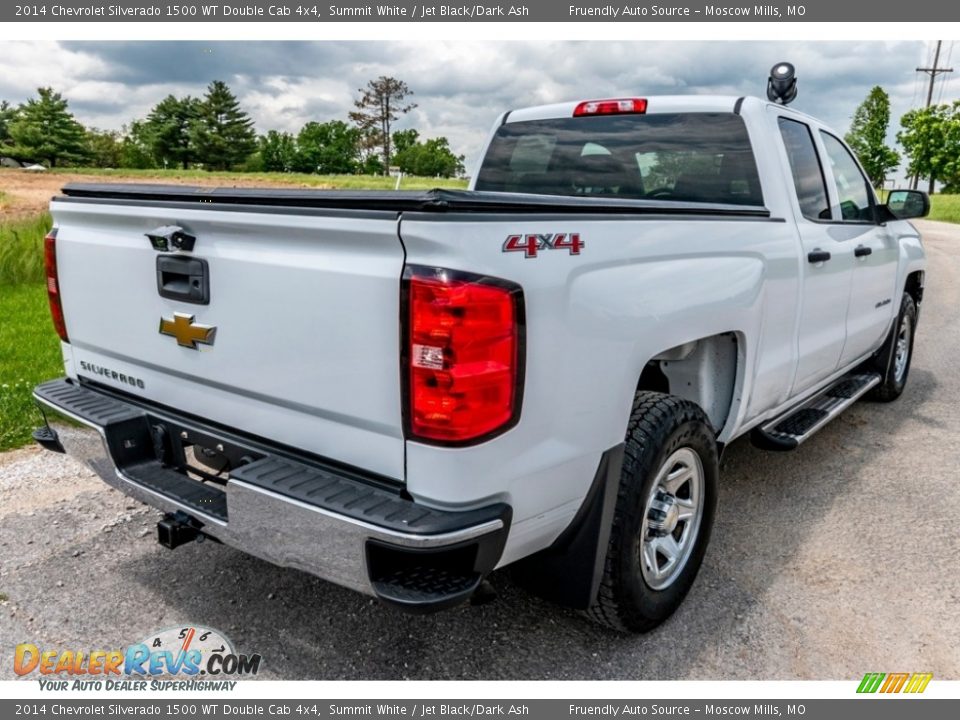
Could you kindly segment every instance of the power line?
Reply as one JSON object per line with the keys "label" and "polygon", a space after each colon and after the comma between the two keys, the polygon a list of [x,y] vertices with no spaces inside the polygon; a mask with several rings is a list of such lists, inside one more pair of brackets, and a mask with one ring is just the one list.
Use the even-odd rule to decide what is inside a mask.
{"label": "power line", "polygon": [[[944,77],[939,84],[936,90],[936,97],[935,101],[938,106],[942,103],[945,87],[949,81],[949,77]],[[946,51],[946,58],[943,65],[949,66],[952,53],[952,47],[953,43],[951,42]]]}
{"label": "power line", "polygon": [[[954,78],[953,76],[949,77],[946,77],[941,81],[938,93],[937,103],[940,104],[943,100],[944,95],[947,87]],[[954,42],[952,40],[948,48],[945,64],[950,65],[954,46]]]}
{"label": "power line", "polygon": [[[936,46],[932,67],[920,67],[916,68],[916,72],[923,72],[930,76],[926,100],[926,107],[929,108],[932,103],[934,89],[937,77],[942,74],[953,72],[953,68],[947,68],[939,67],[939,63],[942,41],[938,40]],[[917,188],[919,179],[917,175],[914,175],[912,185],[913,190]]]}
{"label": "power line", "polygon": [[937,43],[932,67],[916,68],[917,72],[927,73],[930,77],[926,102],[926,107],[930,107],[932,103],[932,97],[936,79],[938,75],[953,72],[953,68],[946,68],[938,67],[942,43],[939,39]]}

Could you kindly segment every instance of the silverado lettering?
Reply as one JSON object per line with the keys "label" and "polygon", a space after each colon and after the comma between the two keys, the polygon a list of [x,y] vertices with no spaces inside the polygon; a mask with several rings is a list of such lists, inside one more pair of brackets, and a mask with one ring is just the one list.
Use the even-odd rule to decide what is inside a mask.
{"label": "silverado lettering", "polygon": [[145,385],[144,381],[138,378],[131,376],[97,365],[89,363],[85,361],[80,361],[80,369],[88,373],[108,378],[121,383],[144,389]]}

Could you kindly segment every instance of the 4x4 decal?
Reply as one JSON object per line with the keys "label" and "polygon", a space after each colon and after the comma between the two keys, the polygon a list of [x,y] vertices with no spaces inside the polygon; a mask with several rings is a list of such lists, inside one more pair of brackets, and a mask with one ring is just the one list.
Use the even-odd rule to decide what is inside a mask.
{"label": "4x4 decal", "polygon": [[522,234],[509,235],[503,245],[502,252],[523,251],[526,258],[537,258],[539,251],[567,249],[570,255],[578,255],[585,244],[581,239],[579,233],[557,233],[555,234]]}

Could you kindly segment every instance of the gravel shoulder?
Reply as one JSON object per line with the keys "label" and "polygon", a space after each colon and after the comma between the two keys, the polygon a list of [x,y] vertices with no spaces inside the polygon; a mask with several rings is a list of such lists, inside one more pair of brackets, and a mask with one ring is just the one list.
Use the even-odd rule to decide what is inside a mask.
{"label": "gravel shoulder", "polygon": [[508,571],[494,574],[499,601],[426,617],[405,616],[360,595],[296,571],[280,569],[216,543],[191,544],[171,552],[157,545],[153,531],[160,514],[110,489],[70,459],[28,448],[0,455],[0,653],[0,679],[12,679],[13,645],[27,641],[50,647],[91,649],[126,645],[159,628],[190,622],[222,629],[242,651],[262,653],[264,679],[853,679],[868,671],[932,671],[938,679],[960,679],[960,490],[960,417],[955,400],[960,396],[960,325],[960,226],[921,222],[930,262],[910,381],[903,397],[893,404],[859,403],[794,453],[764,453],[739,440],[728,449],[723,462],[719,515],[703,570],[685,604],[667,624],[647,636],[622,638],[524,592],[511,582]]}

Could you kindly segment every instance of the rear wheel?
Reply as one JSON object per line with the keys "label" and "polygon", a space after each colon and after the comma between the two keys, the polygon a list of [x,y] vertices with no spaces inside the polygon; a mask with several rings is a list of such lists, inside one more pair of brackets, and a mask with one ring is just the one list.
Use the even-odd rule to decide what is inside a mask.
{"label": "rear wheel", "polygon": [[716,440],[708,419],[697,405],[666,394],[639,391],[636,396],[626,439],[624,463],[602,581],[596,602],[588,612],[592,619],[620,631],[645,632],[657,626],[674,612],[690,589],[701,564],[711,532],[716,504],[718,469]]}
{"label": "rear wheel", "polygon": [[885,343],[871,362],[875,370],[881,374],[881,383],[872,389],[869,398],[888,403],[898,398],[905,387],[910,368],[917,317],[916,303],[908,293],[904,293],[897,319]]}

